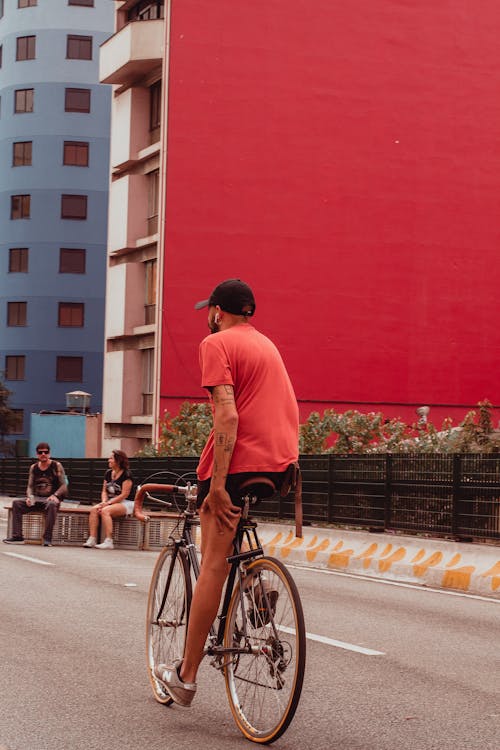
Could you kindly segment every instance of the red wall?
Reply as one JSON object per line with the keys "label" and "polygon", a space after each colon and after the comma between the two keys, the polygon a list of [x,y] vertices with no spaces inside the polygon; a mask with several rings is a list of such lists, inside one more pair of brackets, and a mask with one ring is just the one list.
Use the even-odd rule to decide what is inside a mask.
{"label": "red wall", "polygon": [[312,409],[343,403],[413,419],[415,404],[435,404],[431,416],[462,415],[464,406],[486,397],[498,405],[500,345],[497,305],[499,283],[500,77],[498,58],[500,19],[497,0],[418,0],[350,0],[344,3],[327,0],[172,0],[172,14],[168,111],[168,158],[161,403],[172,412],[180,400],[200,397],[197,345],[206,332],[206,311],[195,312],[192,305],[222,279],[238,275],[253,286],[257,301],[256,326],[276,340],[287,364],[305,417]]}

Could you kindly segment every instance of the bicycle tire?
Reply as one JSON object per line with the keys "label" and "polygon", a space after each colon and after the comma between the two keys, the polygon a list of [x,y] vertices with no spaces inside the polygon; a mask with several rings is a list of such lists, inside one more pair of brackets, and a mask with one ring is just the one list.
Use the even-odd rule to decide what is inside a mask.
{"label": "bicycle tire", "polygon": [[[239,729],[247,739],[257,743],[268,744],[280,737],[289,725],[295,713],[301,694],[305,666],[306,646],[305,626],[301,602],[296,585],[286,567],[278,560],[268,557],[261,557],[251,562],[247,567],[243,585],[245,592],[242,604],[239,587],[235,587],[228,609],[224,638],[224,648],[242,647],[247,639],[254,653],[238,653],[225,657],[224,674],[227,694],[233,717]],[[262,592],[262,574],[266,580],[266,596]],[[246,638],[243,623],[244,617],[246,621]]]}
{"label": "bicycle tire", "polygon": [[172,699],[155,677],[154,668],[160,664],[171,664],[174,659],[183,657],[192,596],[192,585],[186,551],[172,544],[165,547],[160,553],[154,568],[149,589],[147,609],[146,630],[146,655],[148,674],[155,699],[166,706],[172,703]]}

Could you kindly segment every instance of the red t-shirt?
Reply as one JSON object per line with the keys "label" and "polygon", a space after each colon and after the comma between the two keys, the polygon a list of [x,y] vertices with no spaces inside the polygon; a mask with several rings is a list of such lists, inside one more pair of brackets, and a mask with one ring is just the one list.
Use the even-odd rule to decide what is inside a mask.
{"label": "red t-shirt", "polygon": [[[291,383],[279,351],[271,341],[249,324],[241,324],[208,336],[200,343],[200,363],[202,374],[202,386],[206,388],[222,385],[233,385],[236,407],[239,417],[237,437],[229,470],[231,474],[243,472],[281,472],[298,459],[298,440],[299,418],[297,402]],[[199,480],[211,478],[213,463],[213,429],[201,456],[197,471]]]}

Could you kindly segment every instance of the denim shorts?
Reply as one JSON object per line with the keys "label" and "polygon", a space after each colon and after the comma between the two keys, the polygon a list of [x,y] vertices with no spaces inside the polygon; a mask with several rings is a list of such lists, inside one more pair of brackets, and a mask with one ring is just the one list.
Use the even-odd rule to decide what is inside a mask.
{"label": "denim shorts", "polygon": [[120,503],[126,508],[126,511],[127,515],[132,515],[134,510],[134,501],[132,500],[125,500]]}

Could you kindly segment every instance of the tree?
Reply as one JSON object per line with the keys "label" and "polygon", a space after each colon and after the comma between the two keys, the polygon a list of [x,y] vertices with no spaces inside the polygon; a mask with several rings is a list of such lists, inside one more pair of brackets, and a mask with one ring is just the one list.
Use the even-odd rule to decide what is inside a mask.
{"label": "tree", "polygon": [[156,446],[148,445],[136,455],[149,456],[199,456],[208,438],[212,425],[212,415],[210,406],[207,402],[197,403],[186,402],[182,404],[178,415],[172,418],[169,412],[165,412],[163,417],[160,421],[159,441]]}
{"label": "tree", "polygon": [[4,383],[0,378],[0,454],[8,455],[12,455],[14,452],[13,444],[6,439],[6,436],[9,435],[16,423],[16,416],[14,411],[9,406],[9,400],[12,392],[6,388]]}

